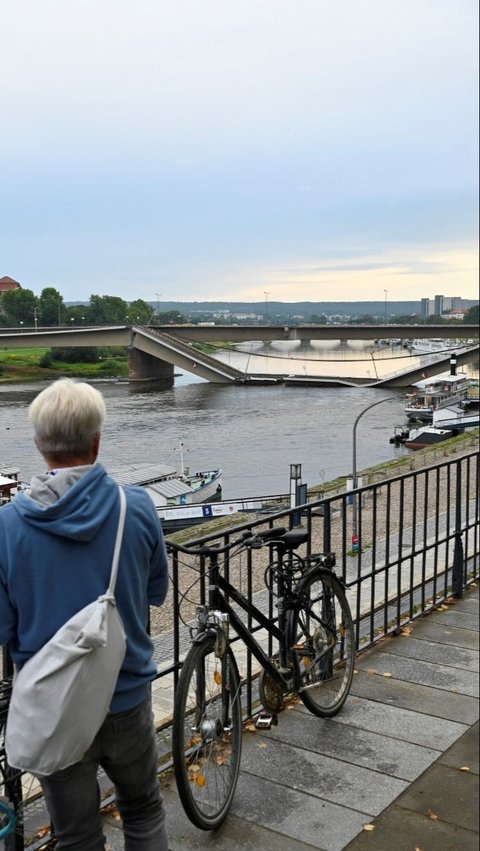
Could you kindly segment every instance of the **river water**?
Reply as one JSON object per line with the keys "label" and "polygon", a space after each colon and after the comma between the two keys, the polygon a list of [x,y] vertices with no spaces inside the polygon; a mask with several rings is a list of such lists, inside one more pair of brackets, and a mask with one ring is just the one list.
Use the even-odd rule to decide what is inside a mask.
{"label": "river water", "polygon": [[[175,387],[166,389],[116,382],[96,383],[106,399],[107,418],[99,459],[111,470],[138,463],[165,463],[178,467],[180,463],[179,443],[185,446],[185,463],[195,470],[223,468],[223,499],[285,493],[289,491],[289,464],[302,464],[302,480],[311,486],[352,472],[353,428],[356,417],[368,406],[382,399],[392,400],[365,413],[358,424],[356,435],[357,470],[403,455],[408,451],[388,443],[396,425],[405,424],[403,389],[361,387],[308,387],[223,385],[209,383],[186,373],[175,378]],[[18,467],[23,481],[43,470],[43,463],[34,446],[27,414],[28,404],[46,384],[39,382],[34,384],[0,385],[0,467],[12,464]],[[219,355],[243,370],[266,372],[265,353],[259,370],[251,368],[254,353],[229,351]],[[313,364],[319,353],[305,359],[303,352],[285,353],[292,362],[291,374],[315,374]],[[352,374],[352,359],[357,360],[354,352],[335,360],[335,374]],[[358,360],[363,362],[363,369],[372,369],[372,355],[364,352]],[[387,356],[375,355],[375,360],[386,361]],[[335,359],[336,352],[320,354]]]}

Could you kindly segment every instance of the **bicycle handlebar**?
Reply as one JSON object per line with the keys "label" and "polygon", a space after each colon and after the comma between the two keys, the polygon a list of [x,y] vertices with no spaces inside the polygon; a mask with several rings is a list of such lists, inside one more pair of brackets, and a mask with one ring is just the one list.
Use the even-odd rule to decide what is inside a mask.
{"label": "bicycle handlebar", "polygon": [[267,543],[273,543],[273,539],[277,539],[281,541],[282,536],[286,534],[287,530],[283,527],[276,527],[254,534],[250,531],[245,532],[240,538],[233,540],[222,546],[211,546],[191,547],[185,546],[176,542],[167,542],[168,546],[183,553],[193,555],[202,555],[207,556],[225,553],[236,546],[242,545],[246,547],[260,547]]}

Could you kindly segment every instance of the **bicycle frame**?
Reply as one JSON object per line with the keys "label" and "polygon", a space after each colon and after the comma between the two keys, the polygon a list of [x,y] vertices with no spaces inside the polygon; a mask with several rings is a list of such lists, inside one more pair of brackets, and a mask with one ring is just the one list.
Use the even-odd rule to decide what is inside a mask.
{"label": "bicycle frame", "polygon": [[[212,553],[209,558],[207,573],[208,581],[208,608],[210,612],[218,610],[229,616],[229,621],[248,649],[279,688],[284,691],[290,688],[291,684],[286,674],[290,673],[289,662],[289,650],[286,645],[285,629],[287,612],[293,605],[285,605],[286,584],[284,576],[280,570],[276,579],[278,594],[278,625],[270,620],[261,610],[252,603],[221,574],[217,553]],[[225,595],[229,597],[265,629],[279,643],[279,668],[275,665],[256,640],[232,607]],[[277,563],[282,564],[281,557]]]}

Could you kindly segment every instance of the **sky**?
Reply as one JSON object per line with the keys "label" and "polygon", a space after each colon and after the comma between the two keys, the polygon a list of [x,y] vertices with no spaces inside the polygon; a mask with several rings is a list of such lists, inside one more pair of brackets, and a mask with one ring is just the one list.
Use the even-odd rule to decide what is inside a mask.
{"label": "sky", "polygon": [[478,0],[135,0],[4,0],[1,6],[0,95],[0,277],[7,274],[37,294],[52,285],[68,300],[88,300],[92,293],[153,301],[238,300],[313,301],[364,300],[409,300],[441,294],[478,299]]}

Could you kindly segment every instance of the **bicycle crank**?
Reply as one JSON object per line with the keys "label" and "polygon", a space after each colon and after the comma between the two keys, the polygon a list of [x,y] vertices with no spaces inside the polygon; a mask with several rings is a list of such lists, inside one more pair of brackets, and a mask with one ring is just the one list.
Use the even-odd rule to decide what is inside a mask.
{"label": "bicycle crank", "polygon": [[266,709],[275,714],[283,710],[285,705],[283,693],[268,673],[262,670],[259,679],[259,694],[261,702]]}

